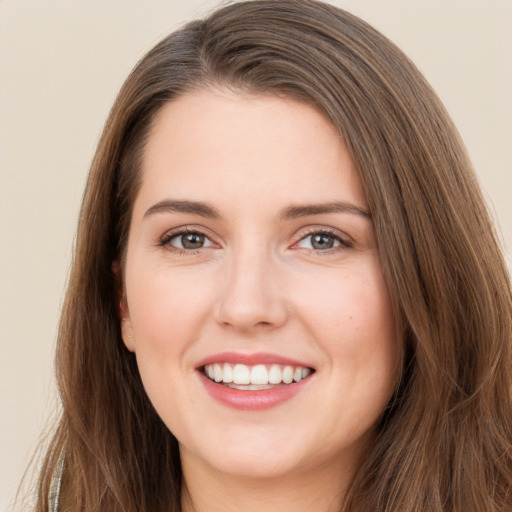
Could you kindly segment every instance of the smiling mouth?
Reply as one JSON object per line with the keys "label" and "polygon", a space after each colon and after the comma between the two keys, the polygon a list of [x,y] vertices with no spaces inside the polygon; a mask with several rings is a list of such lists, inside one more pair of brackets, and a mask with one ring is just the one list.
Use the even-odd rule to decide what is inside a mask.
{"label": "smiling mouth", "polygon": [[279,385],[288,385],[296,383],[308,378],[314,371],[312,368],[297,366],[274,364],[269,365],[259,364],[251,366],[243,364],[216,363],[214,364],[208,364],[202,367],[203,374],[211,381],[231,388],[250,391],[257,390],[271,389]]}

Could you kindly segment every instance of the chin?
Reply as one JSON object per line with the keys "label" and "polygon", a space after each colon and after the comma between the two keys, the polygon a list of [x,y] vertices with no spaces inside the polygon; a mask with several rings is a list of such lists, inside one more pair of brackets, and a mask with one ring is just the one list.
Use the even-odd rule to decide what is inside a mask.
{"label": "chin", "polygon": [[195,458],[200,460],[213,471],[232,476],[249,479],[257,479],[274,478],[297,472],[303,468],[304,461],[301,452],[300,446],[304,447],[304,441],[298,446],[292,443],[287,443],[282,439],[271,439],[263,436],[259,436],[257,432],[253,432],[252,435],[238,435],[228,436],[223,440],[218,439],[214,444],[208,443],[208,446],[198,446],[193,450]]}
{"label": "chin", "polygon": [[226,457],[221,461],[213,461],[213,469],[224,474],[243,479],[260,480],[281,477],[298,472],[300,465],[297,461],[285,460],[281,457],[273,457],[277,454],[264,455],[250,457],[248,456],[242,458],[238,455],[237,457]]}

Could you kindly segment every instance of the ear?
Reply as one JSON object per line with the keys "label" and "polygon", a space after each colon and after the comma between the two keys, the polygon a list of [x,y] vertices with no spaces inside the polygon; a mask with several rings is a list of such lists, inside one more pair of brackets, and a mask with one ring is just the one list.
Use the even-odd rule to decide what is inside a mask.
{"label": "ear", "polygon": [[121,333],[123,341],[127,349],[132,352],[135,352],[135,345],[133,335],[133,330],[130,316],[128,308],[128,304],[126,299],[126,295],[123,293],[121,298],[119,300],[119,307],[121,327]]}
{"label": "ear", "polygon": [[115,261],[112,265],[112,270],[114,274],[115,285],[116,287],[117,307],[118,315],[120,323],[122,339],[127,349],[132,352],[135,352],[135,346],[133,336],[133,330],[126,295],[123,284],[123,281],[121,273],[121,268],[118,261]]}

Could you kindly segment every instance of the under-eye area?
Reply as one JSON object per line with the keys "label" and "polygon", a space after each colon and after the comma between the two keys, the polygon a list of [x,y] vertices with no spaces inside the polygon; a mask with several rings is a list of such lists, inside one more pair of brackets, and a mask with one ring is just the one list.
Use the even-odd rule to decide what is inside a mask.
{"label": "under-eye area", "polygon": [[308,367],[274,364],[269,365],[261,364],[252,366],[243,364],[219,363],[205,365],[201,369],[205,376],[212,381],[232,388],[249,390],[268,389],[278,385],[287,385],[299,382],[309,377],[316,370]]}

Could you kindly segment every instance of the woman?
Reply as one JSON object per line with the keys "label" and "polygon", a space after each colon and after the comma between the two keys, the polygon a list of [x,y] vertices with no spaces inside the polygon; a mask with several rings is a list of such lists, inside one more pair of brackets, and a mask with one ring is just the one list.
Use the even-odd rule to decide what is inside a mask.
{"label": "woman", "polygon": [[492,226],[462,144],[442,105],[417,70],[396,47],[362,21],[333,7],[307,0],[241,2],[215,12],[208,19],[191,23],[162,41],[135,67],[116,100],[94,159],[82,207],[75,257],[60,328],[56,367],[64,411],[42,470],[38,510],[247,510],[503,511],[511,509],[511,371],[512,311],[511,288]]}

